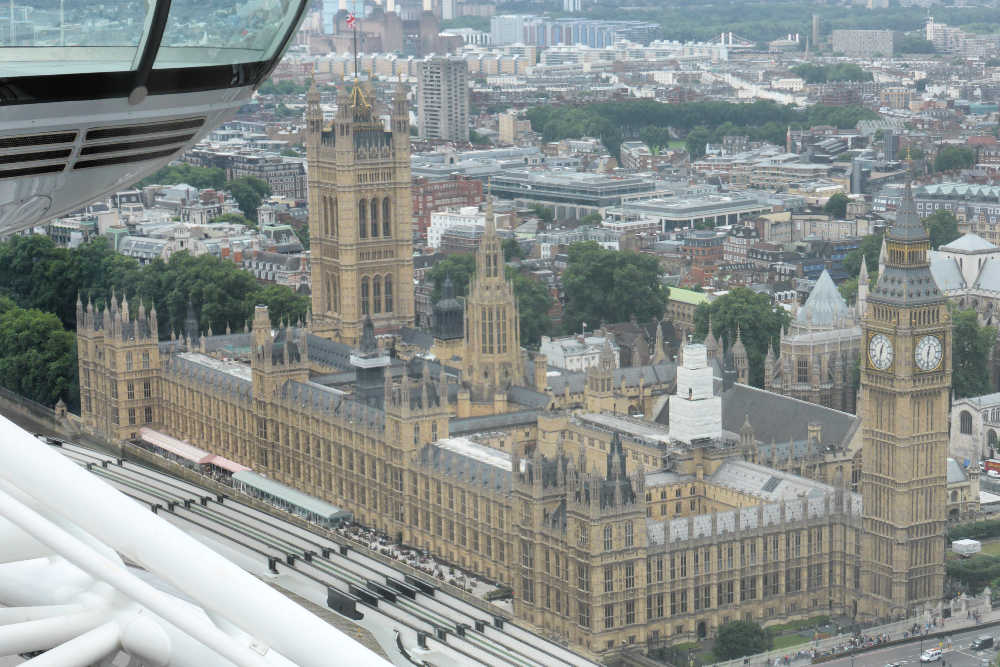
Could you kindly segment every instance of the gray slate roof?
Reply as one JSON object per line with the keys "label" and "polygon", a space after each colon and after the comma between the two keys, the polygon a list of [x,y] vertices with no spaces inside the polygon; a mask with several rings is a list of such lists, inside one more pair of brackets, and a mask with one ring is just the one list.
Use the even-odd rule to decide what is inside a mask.
{"label": "gray slate roof", "polygon": [[534,425],[540,412],[536,410],[524,410],[522,411],[493,415],[454,419],[449,422],[449,432],[452,436],[479,432],[500,430],[520,426]]}
{"label": "gray slate roof", "polygon": [[949,257],[938,251],[929,251],[928,256],[932,275],[940,290],[947,291],[966,288],[965,280],[957,263],[953,258]]}
{"label": "gray slate roof", "polygon": [[767,442],[786,443],[790,441],[800,441],[807,435],[809,422],[816,422],[822,425],[821,439],[824,444],[845,446],[860,422],[857,416],[801,400],[741,384],[734,384],[722,393],[722,410],[723,430],[738,434],[748,414],[757,442]]}
{"label": "gray slate roof", "polygon": [[968,232],[949,243],[939,248],[943,250],[964,252],[973,252],[996,251],[998,247],[974,233]]}
{"label": "gray slate roof", "polygon": [[983,266],[975,282],[974,287],[985,290],[994,291],[1000,291],[1000,260],[996,259],[989,259]]}
{"label": "gray slate roof", "polygon": [[967,476],[959,463],[953,458],[947,458],[947,484],[959,483],[967,481]]}

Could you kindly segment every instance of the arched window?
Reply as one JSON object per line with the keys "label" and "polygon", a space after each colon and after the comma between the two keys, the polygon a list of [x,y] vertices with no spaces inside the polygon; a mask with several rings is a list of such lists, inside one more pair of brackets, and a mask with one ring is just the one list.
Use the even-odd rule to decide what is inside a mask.
{"label": "arched window", "polygon": [[962,411],[960,414],[960,431],[962,434],[971,435],[972,433],[972,415],[967,411]]}
{"label": "arched window", "polygon": [[388,237],[392,236],[391,229],[391,214],[390,216],[391,206],[389,197],[385,197],[382,202],[382,214],[383,236]]}
{"label": "arched window", "polygon": [[359,235],[361,239],[367,238],[367,201],[363,199],[358,202],[358,215]]}
{"label": "arched window", "polygon": [[374,238],[379,235],[378,206],[378,200],[374,197],[370,202],[370,206],[371,214],[370,218],[371,224],[371,236]]}
{"label": "arched window", "polygon": [[337,278],[333,276],[332,281],[332,288],[333,308],[333,312],[340,312],[339,293],[339,282]]}
{"label": "arched window", "polygon": [[958,498],[958,494],[956,490],[952,490],[950,496],[951,500],[949,501],[953,502],[957,502]]}
{"label": "arched window", "polygon": [[991,429],[988,433],[988,445],[992,448],[996,448],[998,439],[996,431]]}
{"label": "arched window", "polygon": [[376,315],[381,312],[381,278],[377,276],[372,279],[372,301],[373,311]]}
{"label": "arched window", "polygon": [[386,275],[384,281],[384,293],[385,313],[393,312],[393,304],[392,281],[391,275]]}
{"label": "arched window", "polygon": [[365,276],[361,281],[361,314],[365,315],[369,314],[369,279]]}
{"label": "arched window", "polygon": [[329,197],[324,196],[321,198],[322,206],[322,227],[324,235],[330,235],[330,202]]}
{"label": "arched window", "polygon": [[339,223],[337,207],[337,200],[335,197],[331,199],[331,232],[333,237],[337,237],[339,234],[338,227]]}
{"label": "arched window", "polygon": [[328,276],[325,284],[326,290],[326,311],[333,311],[332,304],[333,306],[332,300],[333,296],[332,279]]}

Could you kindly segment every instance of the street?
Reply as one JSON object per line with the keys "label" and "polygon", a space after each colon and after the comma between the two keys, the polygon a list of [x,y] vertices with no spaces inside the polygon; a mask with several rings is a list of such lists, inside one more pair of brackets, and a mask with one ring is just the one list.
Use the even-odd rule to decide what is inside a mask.
{"label": "street", "polygon": [[[969,645],[977,636],[988,635],[1000,638],[1000,625],[988,628],[963,630],[949,636],[952,643],[952,649],[947,648],[947,640],[943,638],[928,639],[923,641],[923,649],[932,648],[943,642],[943,652],[942,661],[950,667],[979,667],[984,664],[991,664],[997,655],[996,647],[981,651],[970,650]],[[880,667],[896,663],[909,667],[919,665],[919,657],[921,650],[921,641],[917,639],[907,643],[857,654],[854,658],[853,664],[857,667]],[[849,667],[852,663],[850,654],[822,664],[837,667]]]}

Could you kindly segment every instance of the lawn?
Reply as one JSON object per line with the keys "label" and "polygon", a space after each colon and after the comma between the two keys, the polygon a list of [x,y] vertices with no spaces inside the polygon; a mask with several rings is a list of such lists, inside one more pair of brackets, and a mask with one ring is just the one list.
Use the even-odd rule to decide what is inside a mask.
{"label": "lawn", "polygon": [[[994,539],[989,541],[982,541],[982,549],[980,553],[993,556],[1000,556],[1000,540]],[[948,560],[961,558],[952,551],[949,546],[947,557]]]}
{"label": "lawn", "polygon": [[773,640],[773,646],[775,650],[784,649],[799,645],[808,642],[809,639],[799,634],[791,634],[775,637]]}

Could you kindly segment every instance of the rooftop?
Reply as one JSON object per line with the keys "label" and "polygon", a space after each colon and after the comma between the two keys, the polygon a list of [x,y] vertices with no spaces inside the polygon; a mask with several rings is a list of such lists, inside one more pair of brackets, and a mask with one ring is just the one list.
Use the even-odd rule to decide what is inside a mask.
{"label": "rooftop", "polygon": [[698,305],[702,303],[706,303],[710,300],[708,294],[701,292],[674,287],[670,287],[669,294],[669,299],[683,303],[693,305]]}
{"label": "rooftop", "polygon": [[583,422],[603,427],[632,437],[657,442],[670,443],[668,429],[653,422],[604,413],[582,413],[577,418]]}
{"label": "rooftop", "polygon": [[501,450],[478,443],[468,438],[462,437],[454,437],[437,440],[433,445],[439,448],[505,471],[511,471],[511,455]]}
{"label": "rooftop", "polygon": [[184,352],[177,355],[180,358],[232,376],[248,382],[252,381],[252,373],[249,365],[234,361],[222,360],[197,352]]}

